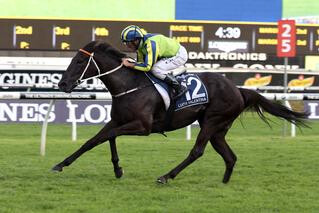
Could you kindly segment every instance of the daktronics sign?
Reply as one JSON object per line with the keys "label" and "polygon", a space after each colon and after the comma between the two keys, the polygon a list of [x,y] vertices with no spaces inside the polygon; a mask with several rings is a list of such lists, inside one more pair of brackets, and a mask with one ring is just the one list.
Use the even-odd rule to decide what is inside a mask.
{"label": "daktronics sign", "polygon": [[293,20],[280,20],[278,23],[278,27],[277,42],[278,40],[277,47],[277,56],[280,57],[295,57],[296,55],[296,30],[295,21]]}

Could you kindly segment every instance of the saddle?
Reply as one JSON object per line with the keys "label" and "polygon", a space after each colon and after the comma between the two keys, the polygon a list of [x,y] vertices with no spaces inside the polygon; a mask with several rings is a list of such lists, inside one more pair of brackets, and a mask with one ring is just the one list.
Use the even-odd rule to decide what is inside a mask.
{"label": "saddle", "polygon": [[186,93],[175,100],[173,100],[171,95],[170,88],[165,82],[157,78],[150,73],[145,73],[151,82],[152,82],[164,101],[166,111],[173,103],[174,112],[191,106],[208,103],[208,95],[206,87],[201,80],[196,74],[186,73],[184,71],[176,75],[175,74],[176,79],[183,85],[187,87],[188,91]]}

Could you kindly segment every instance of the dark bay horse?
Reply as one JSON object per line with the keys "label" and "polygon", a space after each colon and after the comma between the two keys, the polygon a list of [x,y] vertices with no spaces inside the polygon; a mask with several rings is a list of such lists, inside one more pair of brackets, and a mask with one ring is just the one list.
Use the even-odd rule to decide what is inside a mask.
{"label": "dark bay horse", "polygon": [[201,156],[202,156],[208,141],[225,162],[226,168],[223,179],[224,184],[229,181],[236,161],[236,156],[226,142],[225,137],[233,122],[246,108],[253,108],[266,123],[268,119],[263,115],[264,111],[284,119],[299,126],[305,125],[304,120],[308,114],[300,112],[295,112],[280,104],[268,100],[256,92],[251,90],[237,88],[231,81],[219,74],[209,72],[197,74],[207,88],[209,98],[209,102],[201,105],[197,105],[174,112],[170,125],[166,125],[165,120],[166,112],[163,100],[150,81],[143,72],[129,69],[121,65],[121,60],[125,55],[106,43],[93,41],[88,44],[75,55],[59,83],[59,88],[63,91],[69,93],[80,83],[86,79],[97,77],[105,84],[112,96],[112,102],[111,121],[104,126],[98,133],[67,158],[53,167],[53,171],[62,171],[64,167],[71,164],[85,152],[106,141],[110,141],[110,146],[115,175],[119,179],[124,172],[119,165],[119,160],[116,145],[116,137],[123,135],[146,135],[179,129],[191,124],[197,120],[200,125],[200,130],[194,145],[186,159],[166,174],[156,179],[160,183],[167,183],[168,179],[173,179],[185,168]]}

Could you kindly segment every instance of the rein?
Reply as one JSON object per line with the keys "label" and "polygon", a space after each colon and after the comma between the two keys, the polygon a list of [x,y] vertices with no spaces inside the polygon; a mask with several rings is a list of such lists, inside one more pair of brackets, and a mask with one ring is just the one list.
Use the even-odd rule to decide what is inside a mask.
{"label": "rein", "polygon": [[[77,81],[77,86],[85,81],[95,78],[98,78],[102,76],[110,74],[118,70],[123,67],[123,63],[122,63],[118,66],[115,68],[104,73],[101,73],[101,71],[94,58],[94,52],[91,53],[83,49],[79,49],[79,51],[89,56],[89,59],[87,64],[82,74],[78,80]],[[88,78],[82,79],[86,72],[91,62],[92,60],[99,74]],[[119,97],[128,94],[146,87],[152,86],[154,84],[148,84],[150,85],[146,85],[134,88],[118,94],[114,95],[111,96],[113,97]]]}
{"label": "rein", "polygon": [[114,95],[111,96],[114,97],[119,97],[133,92],[147,87],[155,85],[153,84],[147,84],[149,85],[144,85],[139,87],[133,88],[135,89],[128,90],[124,92]]}

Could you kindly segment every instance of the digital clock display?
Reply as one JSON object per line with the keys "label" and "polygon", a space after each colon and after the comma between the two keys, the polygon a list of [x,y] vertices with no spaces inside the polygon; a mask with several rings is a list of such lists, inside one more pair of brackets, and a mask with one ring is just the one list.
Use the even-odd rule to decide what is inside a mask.
{"label": "digital clock display", "polygon": [[236,39],[240,38],[241,34],[241,29],[238,27],[220,27],[216,30],[215,35],[220,38],[233,39],[231,38]]}

